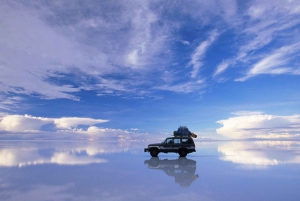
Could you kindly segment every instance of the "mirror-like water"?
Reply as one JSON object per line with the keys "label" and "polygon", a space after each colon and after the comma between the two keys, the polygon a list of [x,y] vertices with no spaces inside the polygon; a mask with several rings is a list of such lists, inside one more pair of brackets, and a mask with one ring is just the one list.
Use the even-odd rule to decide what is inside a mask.
{"label": "mirror-like water", "polygon": [[67,142],[55,141],[0,141],[0,200],[16,201],[21,200],[299,200],[300,196],[300,142],[296,141],[241,141],[219,142],[197,142],[197,152],[189,155],[185,158],[181,158],[176,154],[160,154],[158,158],[152,158],[148,153],[144,153],[143,149],[146,144],[138,142],[100,142],[89,142],[71,141]]}

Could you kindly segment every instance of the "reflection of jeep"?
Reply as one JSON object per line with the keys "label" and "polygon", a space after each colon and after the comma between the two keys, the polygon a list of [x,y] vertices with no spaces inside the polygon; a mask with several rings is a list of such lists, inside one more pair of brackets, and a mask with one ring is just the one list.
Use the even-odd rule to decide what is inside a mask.
{"label": "reflection of jeep", "polygon": [[144,149],[144,152],[150,152],[150,155],[153,157],[157,157],[158,154],[162,152],[165,153],[173,152],[174,153],[178,153],[181,157],[185,157],[188,153],[196,152],[195,148],[195,144],[192,138],[190,137],[177,136],[175,137],[170,137],[165,139],[162,143],[150,144],[149,144],[147,148]]}
{"label": "reflection of jeep", "polygon": [[192,182],[196,180],[199,177],[198,174],[195,174],[196,170],[196,161],[182,157],[177,158],[179,159],[172,160],[164,159],[162,160],[157,157],[153,157],[149,160],[145,160],[144,164],[148,164],[148,168],[151,169],[163,170],[166,174],[167,175],[175,178],[175,182],[179,184],[182,187],[186,187],[190,186]]}

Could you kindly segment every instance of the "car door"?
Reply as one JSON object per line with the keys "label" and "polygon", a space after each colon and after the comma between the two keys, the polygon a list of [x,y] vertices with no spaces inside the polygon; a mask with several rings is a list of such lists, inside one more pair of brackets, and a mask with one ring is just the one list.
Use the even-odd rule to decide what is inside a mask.
{"label": "car door", "polygon": [[174,143],[172,149],[173,147],[173,151],[177,152],[177,151],[181,145],[181,139],[179,138],[174,138],[174,142],[173,140]]}
{"label": "car door", "polygon": [[173,151],[173,147],[174,143],[173,138],[167,138],[164,143],[163,150],[164,148],[164,151],[168,152]]}
{"label": "car door", "polygon": [[185,148],[189,147],[189,143],[188,138],[182,138],[182,147],[186,147]]}

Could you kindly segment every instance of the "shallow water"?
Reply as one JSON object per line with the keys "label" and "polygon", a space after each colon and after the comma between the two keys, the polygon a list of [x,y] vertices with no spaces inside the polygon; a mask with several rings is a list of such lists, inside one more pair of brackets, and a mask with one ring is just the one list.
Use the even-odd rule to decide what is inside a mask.
{"label": "shallow water", "polygon": [[160,154],[158,158],[152,158],[148,153],[144,153],[143,149],[149,142],[105,142],[73,141],[0,141],[0,200],[110,200],[257,200],[300,200],[300,141],[212,141],[206,142],[196,141],[197,152],[190,154],[185,158],[181,158],[176,154]]}

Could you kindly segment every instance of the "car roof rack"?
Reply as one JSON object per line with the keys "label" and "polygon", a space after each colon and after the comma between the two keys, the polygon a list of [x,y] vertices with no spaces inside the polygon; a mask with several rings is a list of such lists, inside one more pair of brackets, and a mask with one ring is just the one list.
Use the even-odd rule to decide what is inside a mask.
{"label": "car roof rack", "polygon": [[176,136],[183,136],[181,137],[185,136],[190,137],[197,138],[197,135],[189,131],[189,129],[185,126],[179,126],[178,130],[173,132],[173,135]]}

